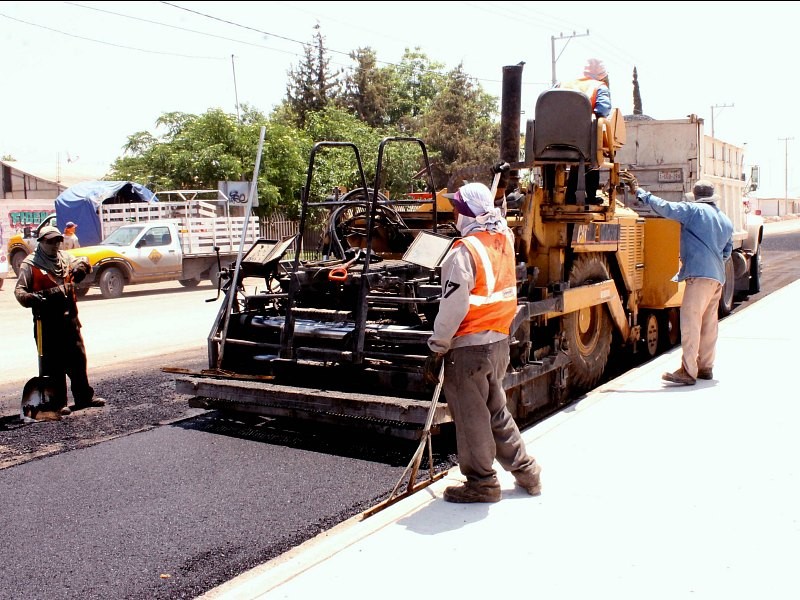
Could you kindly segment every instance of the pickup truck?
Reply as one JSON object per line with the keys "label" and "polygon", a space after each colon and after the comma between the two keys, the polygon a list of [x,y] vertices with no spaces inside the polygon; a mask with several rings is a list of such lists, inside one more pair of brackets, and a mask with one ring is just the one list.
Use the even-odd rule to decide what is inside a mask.
{"label": "pickup truck", "polygon": [[219,264],[227,265],[235,260],[243,237],[248,249],[257,239],[257,221],[245,215],[246,207],[232,202],[218,190],[186,190],[151,192],[142,186],[128,182],[87,182],[69,188],[55,200],[55,215],[50,215],[27,237],[18,236],[17,246],[8,249],[15,272],[19,263],[35,246],[39,229],[46,225],[63,226],[69,220],[77,223],[81,247],[70,250],[73,255],[87,257],[94,270],[78,287],[77,294],[82,297],[95,285],[106,299],[119,297],[127,284],[146,283],[176,280],[186,287],[196,286],[204,277],[217,285]]}
{"label": "pickup truck", "polygon": [[[72,255],[86,257],[94,269],[79,286],[76,292],[81,296],[86,294],[92,286],[97,286],[104,298],[118,298],[127,284],[147,283],[174,280],[187,287],[197,286],[203,278],[208,278],[215,286],[219,275],[217,254],[211,245],[201,244],[200,233],[192,234],[176,220],[155,220],[144,222],[125,224],[114,230],[100,245],[76,248],[69,251]],[[219,255],[219,260],[226,265],[236,258],[229,245]]]}

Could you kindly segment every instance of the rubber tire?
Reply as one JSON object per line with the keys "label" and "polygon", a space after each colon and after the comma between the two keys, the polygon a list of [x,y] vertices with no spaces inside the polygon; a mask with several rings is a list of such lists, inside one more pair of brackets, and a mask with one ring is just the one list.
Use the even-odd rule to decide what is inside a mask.
{"label": "rubber tire", "polygon": [[667,350],[677,345],[680,341],[680,312],[678,308],[669,308],[664,311],[660,317],[660,321],[661,333],[660,337],[663,343],[662,350]]}
{"label": "rubber tire", "polygon": [[[562,320],[562,328],[570,361],[568,379],[568,385],[572,393],[578,393],[590,390],[596,386],[603,374],[609,358],[612,339],[612,325],[608,311],[604,303],[565,315]],[[569,281],[572,288],[585,284],[603,281],[610,279],[610,270],[606,259],[602,254],[588,253],[577,255],[570,272]]]}
{"label": "rubber tire", "polygon": [[733,309],[735,289],[735,277],[733,261],[729,258],[725,265],[725,275],[726,279],[723,285],[722,294],[719,302],[718,313],[719,317],[724,317],[730,314]]}
{"label": "rubber tire", "polygon": [[214,288],[218,288],[219,274],[219,268],[215,262],[208,270],[207,277],[210,282]]}
{"label": "rubber tire", "polygon": [[751,260],[750,271],[749,294],[758,294],[761,290],[760,280],[761,276],[761,245],[759,244],[758,249],[752,257]]}
{"label": "rubber tire", "polygon": [[9,258],[9,262],[12,269],[15,275],[19,276],[20,265],[27,255],[21,250],[15,250]]}
{"label": "rubber tire", "polygon": [[125,279],[121,270],[116,267],[107,267],[100,275],[98,284],[103,297],[109,299],[117,298],[121,296],[123,292],[125,284]]}
{"label": "rubber tire", "polygon": [[191,278],[193,279],[187,279],[179,280],[180,285],[181,285],[188,288],[192,288],[198,286],[200,282],[200,280],[196,278]]}
{"label": "rubber tire", "polygon": [[653,312],[647,312],[643,320],[642,335],[642,339],[645,343],[645,348],[648,358],[652,358],[656,356],[662,348],[663,344],[661,337],[662,332],[657,315]]}

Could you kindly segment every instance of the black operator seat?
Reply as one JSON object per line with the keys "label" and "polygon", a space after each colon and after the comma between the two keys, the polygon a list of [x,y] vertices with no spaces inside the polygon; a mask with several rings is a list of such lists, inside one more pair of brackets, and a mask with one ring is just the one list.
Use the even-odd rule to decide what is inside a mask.
{"label": "black operator seat", "polygon": [[553,89],[544,92],[538,97],[535,110],[534,159],[543,162],[577,162],[591,160],[592,134],[592,110],[589,98],[577,90]]}
{"label": "black operator seat", "polygon": [[535,122],[533,130],[533,159],[540,163],[557,163],[578,165],[577,188],[578,203],[582,205],[585,195],[584,176],[587,164],[592,162],[593,122],[593,112],[590,99],[580,91],[556,88],[543,92],[537,99],[535,110]]}

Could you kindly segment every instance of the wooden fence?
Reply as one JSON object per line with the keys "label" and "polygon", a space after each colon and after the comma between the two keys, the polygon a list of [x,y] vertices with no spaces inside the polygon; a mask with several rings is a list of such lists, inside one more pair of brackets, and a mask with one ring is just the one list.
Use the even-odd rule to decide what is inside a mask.
{"label": "wooden fence", "polygon": [[[276,214],[269,217],[261,219],[259,226],[259,234],[262,238],[275,240],[279,240],[297,233],[299,228],[299,221],[295,220],[289,220],[284,215]],[[303,239],[303,254],[302,258],[308,260],[319,260],[322,256],[321,250],[322,244],[322,226],[307,226]],[[294,254],[293,249],[286,253],[285,258],[293,258]]]}

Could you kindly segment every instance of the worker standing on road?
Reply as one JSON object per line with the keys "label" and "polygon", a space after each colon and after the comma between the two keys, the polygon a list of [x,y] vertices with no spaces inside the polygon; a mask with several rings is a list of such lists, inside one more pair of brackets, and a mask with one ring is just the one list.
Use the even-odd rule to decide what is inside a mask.
{"label": "worker standing on road", "polygon": [[76,234],[77,225],[74,222],[70,221],[66,223],[64,231],[64,240],[61,246],[61,250],[69,250],[75,248],[79,248],[80,246],[79,240]]}
{"label": "worker standing on road", "polygon": [[466,480],[466,484],[445,488],[444,500],[457,503],[494,502],[501,500],[501,490],[493,464],[495,457],[503,468],[511,472],[519,485],[532,495],[541,493],[540,466],[527,452],[518,428],[507,408],[503,381],[509,361],[509,332],[517,308],[515,264],[513,237],[488,187],[481,183],[468,183],[451,197],[457,228],[464,237],[457,241],[442,262],[442,298],[428,345],[431,352],[425,366],[425,381],[431,384],[437,384],[441,363],[445,363],[443,389],[455,424],[459,467]]}
{"label": "worker standing on road", "polygon": [[681,268],[672,280],[686,282],[680,313],[682,364],[676,372],[662,374],[662,379],[668,382],[685,385],[694,385],[697,378],[708,380],[712,379],[716,344],[718,336],[718,307],[725,279],[725,263],[731,257],[733,225],[730,220],[714,203],[719,199],[714,193],[713,183],[698,179],[685,202],[668,202],[642,189],[632,174],[626,173],[620,178],[627,183],[638,199],[648,205],[659,215],[681,223],[680,243]]}
{"label": "worker standing on road", "polygon": [[36,249],[21,264],[14,296],[22,306],[33,309],[35,321],[37,314],[41,322],[42,340],[42,375],[49,377],[59,397],[63,399],[61,414],[68,414],[66,379],[68,374],[75,403],[74,409],[103,406],[106,401],[96,396],[88,381],[86,356],[78,313],[74,284],[81,282],[92,269],[86,258],[74,258],[59,249],[64,237],[56,227],[48,226],[41,229]]}

